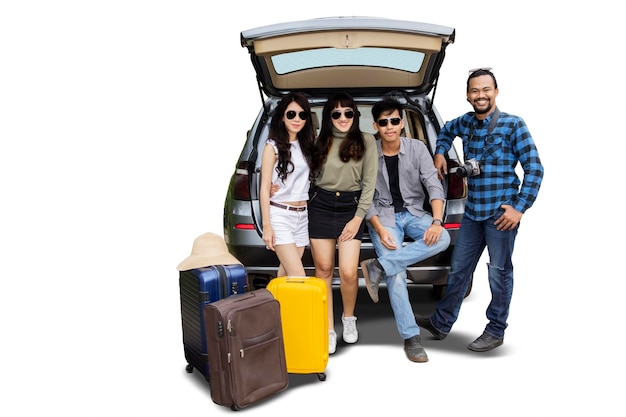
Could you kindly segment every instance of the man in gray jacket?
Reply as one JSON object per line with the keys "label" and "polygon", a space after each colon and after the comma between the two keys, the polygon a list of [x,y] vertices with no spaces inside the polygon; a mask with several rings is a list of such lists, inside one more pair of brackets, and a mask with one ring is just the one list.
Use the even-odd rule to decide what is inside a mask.
{"label": "man in gray jacket", "polygon": [[[415,320],[408,294],[406,267],[444,251],[450,245],[450,236],[443,226],[444,190],[431,156],[425,145],[419,140],[400,136],[404,123],[401,104],[395,100],[385,99],[372,106],[373,124],[380,137],[377,144],[379,157],[377,182],[372,204],[366,215],[370,236],[378,258],[362,261],[361,266],[369,294],[375,303],[379,302],[378,293],[379,285],[384,278],[399,333],[404,340],[404,349],[408,359],[414,362],[427,362],[428,358],[421,344],[420,329]],[[424,187],[427,191],[432,209],[432,215],[424,210],[425,194]],[[403,245],[405,235],[412,238],[413,242]]]}

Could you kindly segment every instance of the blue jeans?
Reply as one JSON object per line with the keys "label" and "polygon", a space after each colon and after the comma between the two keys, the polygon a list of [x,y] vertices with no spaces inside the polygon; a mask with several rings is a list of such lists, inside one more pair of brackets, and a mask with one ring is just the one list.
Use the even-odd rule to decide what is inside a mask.
{"label": "blue jeans", "polygon": [[431,322],[434,327],[444,333],[449,333],[458,316],[465,295],[478,262],[486,245],[489,254],[488,277],[492,298],[486,312],[489,322],[484,331],[495,337],[503,338],[509,312],[509,307],[513,290],[513,270],[512,257],[516,235],[519,227],[508,231],[498,231],[493,223],[503,212],[499,211],[492,217],[484,221],[474,221],[466,217],[463,218],[451,260],[451,268],[444,297],[437,303],[435,312],[431,318]]}
{"label": "blue jeans", "polygon": [[425,231],[431,226],[433,218],[426,213],[421,219],[413,215],[409,211],[395,213],[395,227],[386,227],[392,234],[397,245],[402,245],[405,235],[415,240],[395,250],[388,249],[380,242],[380,237],[368,222],[369,233],[379,261],[385,272],[385,280],[390,302],[395,318],[398,331],[404,340],[420,334],[420,330],[417,325],[408,294],[406,267],[435,255],[445,250],[450,245],[450,235],[444,228],[438,242],[429,247],[424,243],[423,238]]}

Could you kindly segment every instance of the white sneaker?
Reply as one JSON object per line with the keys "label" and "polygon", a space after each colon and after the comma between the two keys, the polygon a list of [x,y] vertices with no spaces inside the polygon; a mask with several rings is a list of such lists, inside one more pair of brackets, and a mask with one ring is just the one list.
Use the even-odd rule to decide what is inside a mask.
{"label": "white sneaker", "polygon": [[337,336],[335,331],[331,330],[329,332],[329,354],[331,354],[335,353],[336,349],[337,341]]}
{"label": "white sneaker", "polygon": [[342,314],[343,332],[343,339],[345,342],[350,344],[358,342],[358,332],[356,326],[356,320],[357,320],[356,316],[349,317],[345,317],[344,318]]}

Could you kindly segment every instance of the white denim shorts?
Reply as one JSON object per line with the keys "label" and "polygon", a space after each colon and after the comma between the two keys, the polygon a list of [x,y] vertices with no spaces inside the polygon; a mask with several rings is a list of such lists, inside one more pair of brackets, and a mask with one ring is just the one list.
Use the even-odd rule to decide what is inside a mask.
{"label": "white denim shorts", "polygon": [[293,211],[274,206],[270,206],[270,221],[274,230],[275,238],[275,245],[294,244],[298,247],[303,247],[309,244],[308,219],[308,210],[298,211]]}

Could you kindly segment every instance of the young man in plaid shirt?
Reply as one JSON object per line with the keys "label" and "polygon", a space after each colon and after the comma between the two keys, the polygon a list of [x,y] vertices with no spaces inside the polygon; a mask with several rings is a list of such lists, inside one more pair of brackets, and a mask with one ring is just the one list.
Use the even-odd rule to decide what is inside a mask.
{"label": "young man in plaid shirt", "polygon": [[[434,314],[429,317],[417,317],[418,325],[427,330],[438,340],[444,339],[457,319],[465,295],[482,252],[486,246],[489,253],[488,276],[492,297],[486,312],[489,321],[482,335],[469,345],[468,349],[479,352],[487,351],[502,345],[513,291],[513,271],[512,256],[516,236],[523,213],[535,202],[542,180],[544,171],[535,144],[523,119],[507,113],[501,113],[496,106],[498,91],[497,81],[490,68],[471,69],[467,82],[467,99],[474,110],[446,123],[439,135],[434,162],[440,176],[448,173],[445,155],[456,136],[462,138],[465,162],[475,160],[478,170],[467,169],[468,194],[465,211],[452,257],[451,268],[444,297],[438,302]],[[515,168],[519,162],[524,172],[523,181],[516,175]]]}

